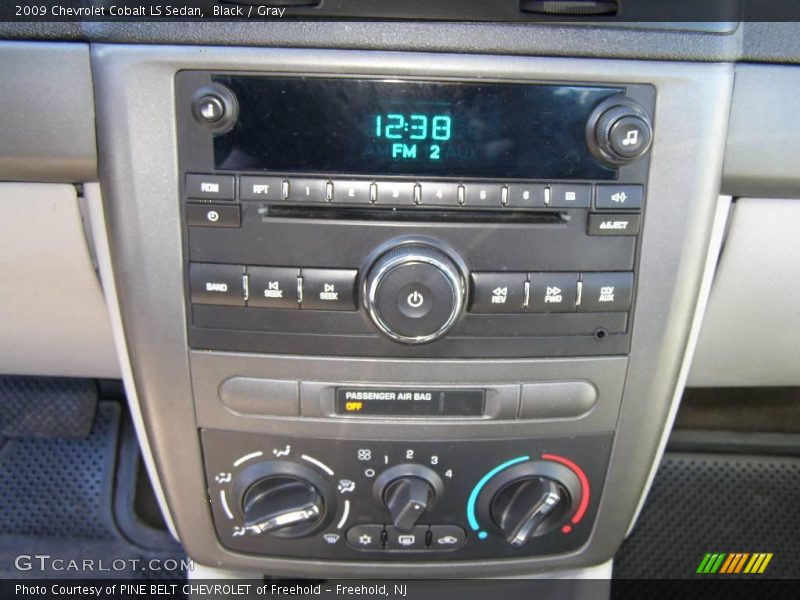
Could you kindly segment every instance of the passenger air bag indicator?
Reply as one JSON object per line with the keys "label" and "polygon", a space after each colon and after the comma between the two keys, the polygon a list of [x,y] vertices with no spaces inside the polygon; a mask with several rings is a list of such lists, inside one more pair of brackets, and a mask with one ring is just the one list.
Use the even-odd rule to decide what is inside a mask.
{"label": "passenger air bag indicator", "polygon": [[336,388],[336,415],[360,416],[484,416],[485,390],[441,390],[398,388]]}

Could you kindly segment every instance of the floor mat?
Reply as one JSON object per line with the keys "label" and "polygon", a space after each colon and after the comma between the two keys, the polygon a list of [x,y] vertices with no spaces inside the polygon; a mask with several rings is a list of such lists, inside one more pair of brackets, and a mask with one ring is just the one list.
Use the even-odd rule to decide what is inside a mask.
{"label": "floor mat", "polygon": [[[0,578],[85,577],[154,578],[182,576],[182,571],[172,571],[173,561],[185,560],[181,547],[171,540],[145,548],[133,542],[118,525],[118,517],[115,513],[115,498],[121,494],[133,496],[135,492],[120,491],[116,477],[122,428],[122,407],[118,402],[102,401],[99,405],[90,433],[83,439],[4,439],[0,448]],[[130,518],[125,518],[126,530],[131,528]],[[125,485],[134,485],[128,476]]]}
{"label": "floor mat", "polygon": [[746,564],[740,572],[726,577],[799,578],[800,572],[800,457],[743,456],[723,454],[666,453],[635,529],[623,545],[614,562],[614,577],[622,579],[680,578],[708,578],[721,574],[723,559],[717,574],[697,574],[698,570],[707,553],[772,553],[772,557],[763,575],[744,575]]}

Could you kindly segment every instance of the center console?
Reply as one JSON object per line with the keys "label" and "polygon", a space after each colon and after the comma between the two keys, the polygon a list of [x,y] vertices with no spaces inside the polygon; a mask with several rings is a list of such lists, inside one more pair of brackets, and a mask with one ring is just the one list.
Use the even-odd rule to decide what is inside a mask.
{"label": "center console", "polygon": [[[105,219],[141,423],[167,511],[191,557],[207,564],[281,574],[308,573],[309,564],[319,576],[468,576],[514,574],[598,564],[610,559],[635,517],[671,419],[714,228],[721,148],[731,83],[729,67],[527,58],[237,49],[144,51],[136,48],[97,46],[99,143],[113,159],[103,167]],[[126,118],[123,137],[102,134],[120,109]]]}

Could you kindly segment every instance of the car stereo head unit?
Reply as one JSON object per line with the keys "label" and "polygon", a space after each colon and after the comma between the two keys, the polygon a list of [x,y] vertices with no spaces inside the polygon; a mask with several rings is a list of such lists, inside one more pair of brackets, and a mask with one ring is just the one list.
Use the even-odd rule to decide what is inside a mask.
{"label": "car stereo head unit", "polygon": [[195,348],[318,355],[448,357],[525,357],[625,354],[628,350],[635,291],[639,232],[644,212],[655,90],[645,85],[468,80],[464,81],[242,74],[184,71],[176,79],[190,345]]}

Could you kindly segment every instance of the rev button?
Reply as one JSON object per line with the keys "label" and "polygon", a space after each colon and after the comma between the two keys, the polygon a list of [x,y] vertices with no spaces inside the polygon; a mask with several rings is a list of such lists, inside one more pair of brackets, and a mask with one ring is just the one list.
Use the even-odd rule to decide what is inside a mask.
{"label": "rev button", "polygon": [[524,313],[524,294],[527,277],[525,273],[473,273],[471,277],[473,286],[472,301],[469,312],[476,313]]}

